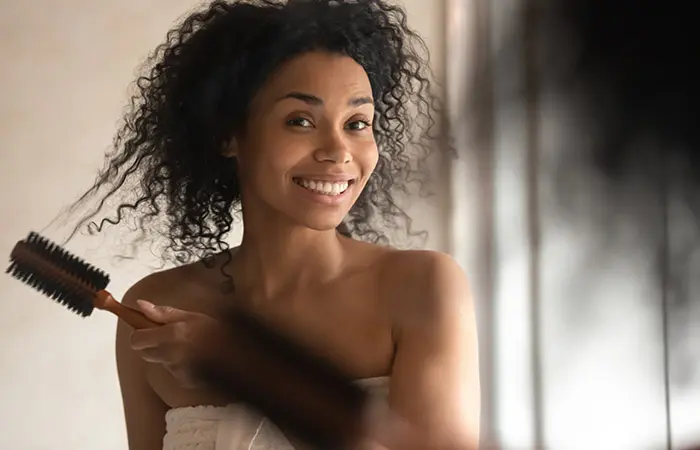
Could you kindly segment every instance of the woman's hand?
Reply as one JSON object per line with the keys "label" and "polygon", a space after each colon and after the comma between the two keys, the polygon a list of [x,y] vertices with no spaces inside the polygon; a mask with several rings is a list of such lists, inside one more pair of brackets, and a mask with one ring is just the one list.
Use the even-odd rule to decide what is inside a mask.
{"label": "woman's hand", "polygon": [[209,354],[212,349],[211,346],[214,342],[211,338],[220,325],[217,320],[205,314],[186,311],[167,306],[157,306],[143,300],[138,300],[138,309],[144,313],[149,319],[163,325],[156,328],[144,329],[133,331],[131,338],[131,348],[139,353],[144,360],[153,363],[160,364],[167,370],[180,382],[183,387],[192,388],[201,387],[193,375],[193,363]]}

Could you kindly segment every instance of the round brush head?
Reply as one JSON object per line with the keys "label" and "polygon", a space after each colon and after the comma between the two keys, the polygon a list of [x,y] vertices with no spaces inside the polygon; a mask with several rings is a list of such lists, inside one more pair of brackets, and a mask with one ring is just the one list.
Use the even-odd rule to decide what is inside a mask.
{"label": "round brush head", "polygon": [[91,315],[94,309],[93,300],[97,292],[106,288],[110,280],[108,275],[35,232],[31,232],[26,239],[17,242],[10,256],[10,265],[5,272],[68,308],[75,313],[84,317]]}

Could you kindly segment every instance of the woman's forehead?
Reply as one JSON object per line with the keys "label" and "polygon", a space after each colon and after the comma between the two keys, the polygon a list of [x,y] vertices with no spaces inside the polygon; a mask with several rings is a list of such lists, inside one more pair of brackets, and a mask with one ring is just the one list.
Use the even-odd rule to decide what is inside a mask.
{"label": "woman's forehead", "polygon": [[260,93],[266,104],[270,101],[276,101],[279,97],[287,95],[291,92],[298,92],[315,96],[327,101],[341,97],[352,96],[358,96],[371,97],[372,93],[370,81],[364,69],[350,57],[320,52],[313,52],[301,55],[288,61],[278,68],[263,87]]}

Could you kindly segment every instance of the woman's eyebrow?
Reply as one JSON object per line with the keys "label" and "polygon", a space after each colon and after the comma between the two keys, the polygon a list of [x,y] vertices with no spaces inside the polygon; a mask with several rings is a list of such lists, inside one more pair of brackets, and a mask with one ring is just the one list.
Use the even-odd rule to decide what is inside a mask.
{"label": "woman's eyebrow", "polygon": [[[276,100],[278,102],[287,99],[296,99],[304,102],[311,105],[316,106],[321,106],[325,103],[320,97],[310,94],[301,92],[294,91],[288,93],[281,97]],[[373,98],[366,96],[361,97],[353,97],[348,101],[348,105],[354,107],[361,106],[367,104],[374,104]]]}

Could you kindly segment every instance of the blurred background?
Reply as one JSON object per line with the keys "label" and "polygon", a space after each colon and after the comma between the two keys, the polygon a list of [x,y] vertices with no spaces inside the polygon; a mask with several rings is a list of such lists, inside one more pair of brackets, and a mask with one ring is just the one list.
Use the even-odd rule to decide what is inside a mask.
{"label": "blurred background", "polygon": [[[700,304],[697,300],[698,236],[693,207],[665,183],[651,185],[643,170],[619,183],[595,164],[601,126],[613,121],[593,108],[615,97],[562,87],[552,70],[572,61],[549,54],[570,55],[581,45],[576,36],[547,23],[546,3],[523,0],[403,0],[411,24],[427,42],[458,158],[434,161],[433,197],[411,200],[407,207],[418,228],[429,232],[425,247],[453,254],[471,278],[477,305],[481,351],[484,449],[684,449],[700,441]],[[192,0],[79,0],[19,2],[0,0],[0,232],[0,254],[8,254],[14,243],[33,229],[59,241],[64,235],[59,225],[45,228],[63,208],[90,186],[110,144],[137,68],[174,22],[200,3]],[[82,320],[10,278],[0,276],[0,449],[126,449],[126,439],[114,359],[115,318],[105,313]],[[97,237],[78,236],[68,248],[111,274],[111,290],[118,296],[157,264],[156,258],[116,259],[120,244],[117,228]],[[627,148],[642,159],[650,143],[639,135]],[[230,241],[235,244],[242,230],[236,230]]]}

